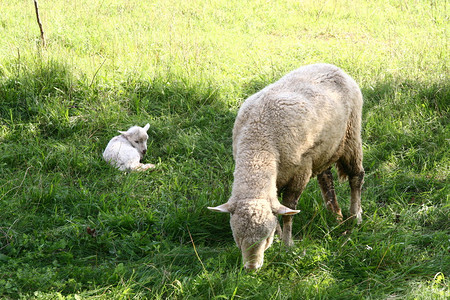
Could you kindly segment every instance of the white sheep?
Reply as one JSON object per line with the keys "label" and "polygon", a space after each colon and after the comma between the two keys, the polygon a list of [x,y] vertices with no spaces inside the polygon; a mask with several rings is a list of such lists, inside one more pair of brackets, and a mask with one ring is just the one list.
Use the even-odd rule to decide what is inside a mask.
{"label": "white sheep", "polygon": [[146,123],[145,127],[134,126],[125,131],[119,131],[120,135],[116,136],[110,140],[106,148],[103,153],[103,158],[121,171],[128,171],[133,170],[142,171],[155,168],[155,165],[151,164],[142,164],[140,161],[146,153],[147,149],[147,143],[148,137],[147,132],[150,125]]}
{"label": "white sheep", "polygon": [[[234,180],[231,197],[227,203],[209,209],[214,211],[231,213],[230,223],[235,241],[242,252],[244,266],[248,269],[258,269],[263,265],[264,251],[272,244],[274,233],[278,223],[277,214],[282,214],[283,224],[282,239],[286,246],[293,246],[292,233],[292,216],[300,211],[295,209],[299,198],[311,177],[317,176],[321,191],[327,207],[336,214],[338,220],[342,220],[342,214],[336,199],[331,170],[331,165],[336,164],[340,180],[348,178],[351,190],[350,215],[360,223],[362,211],[360,198],[364,174],[361,135],[362,94],[356,82],[339,68],[328,64],[315,64],[302,67],[290,73],[248,98],[239,110],[233,129],[233,154],[235,162]],[[278,199],[278,194],[282,195],[282,205]]]}

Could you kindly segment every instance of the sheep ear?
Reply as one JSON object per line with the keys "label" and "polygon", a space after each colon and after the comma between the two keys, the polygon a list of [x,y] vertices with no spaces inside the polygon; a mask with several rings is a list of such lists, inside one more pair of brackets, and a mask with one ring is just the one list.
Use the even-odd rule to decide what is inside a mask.
{"label": "sheep ear", "polygon": [[300,210],[294,210],[289,208],[285,206],[280,204],[280,205],[276,213],[282,215],[294,215],[300,212]]}
{"label": "sheep ear", "polygon": [[145,131],[149,131],[148,130],[150,126],[148,122],[143,128]]}
{"label": "sheep ear", "polygon": [[121,134],[125,135],[128,133],[125,131],[117,131]]}
{"label": "sheep ear", "polygon": [[227,203],[214,207],[206,207],[210,210],[215,212],[230,213],[230,208],[228,203]]}

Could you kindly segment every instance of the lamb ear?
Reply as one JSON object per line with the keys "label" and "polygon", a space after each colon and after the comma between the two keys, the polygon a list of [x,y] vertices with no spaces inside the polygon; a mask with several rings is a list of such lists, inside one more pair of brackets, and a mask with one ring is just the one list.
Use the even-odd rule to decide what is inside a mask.
{"label": "lamb ear", "polygon": [[280,204],[280,205],[276,213],[282,215],[294,215],[300,212],[300,210],[294,210],[289,208],[285,206]]}
{"label": "lamb ear", "polygon": [[212,211],[226,213],[230,213],[229,207],[230,208],[228,203],[227,203],[214,207],[207,207],[208,209]]}
{"label": "lamb ear", "polygon": [[123,135],[126,135],[127,133],[127,131],[120,131],[118,130],[119,133]]}
{"label": "lamb ear", "polygon": [[150,126],[148,122],[143,128],[145,131],[149,131],[148,130]]}

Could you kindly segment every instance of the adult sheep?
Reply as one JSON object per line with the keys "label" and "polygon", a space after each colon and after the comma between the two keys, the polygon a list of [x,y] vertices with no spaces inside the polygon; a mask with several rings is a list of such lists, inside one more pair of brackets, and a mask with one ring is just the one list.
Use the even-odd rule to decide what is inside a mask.
{"label": "adult sheep", "polygon": [[[292,216],[300,211],[295,209],[299,198],[311,177],[317,176],[321,191],[327,207],[336,214],[338,220],[342,220],[342,214],[336,199],[331,170],[331,166],[335,163],[340,180],[348,178],[351,191],[350,215],[360,223],[362,211],[361,206],[361,190],[364,174],[361,135],[362,94],[356,82],[339,68],[328,64],[315,64],[302,67],[290,73],[248,98],[239,110],[233,129],[233,154],[235,162],[234,180],[231,197],[227,203],[209,209],[214,211],[231,213],[230,222],[234,238],[243,255],[244,268],[257,269],[263,265],[264,251],[272,244],[274,233],[278,223],[277,214],[281,214],[283,222],[282,239],[287,246],[293,245],[292,234]],[[278,199],[278,192],[282,195],[282,205]]]}

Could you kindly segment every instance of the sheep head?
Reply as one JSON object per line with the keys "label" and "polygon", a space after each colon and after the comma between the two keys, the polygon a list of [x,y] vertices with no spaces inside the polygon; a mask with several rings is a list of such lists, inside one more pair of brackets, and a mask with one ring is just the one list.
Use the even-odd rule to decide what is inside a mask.
{"label": "sheep head", "polygon": [[130,128],[126,131],[119,131],[120,134],[126,138],[129,142],[139,153],[141,159],[143,158],[146,153],[147,149],[147,144],[148,136],[147,132],[150,126],[151,125],[147,124],[144,127],[134,126]]}
{"label": "sheep head", "polygon": [[279,203],[278,200],[272,201],[267,201],[264,199],[248,199],[237,202],[230,199],[227,203],[214,207],[208,207],[211,211],[230,213],[230,223],[234,239],[242,254],[243,260],[244,268],[252,270],[260,268],[263,264],[265,250],[269,248],[273,241],[274,235],[278,222],[277,215],[291,215],[299,213],[301,211],[291,209]]}

